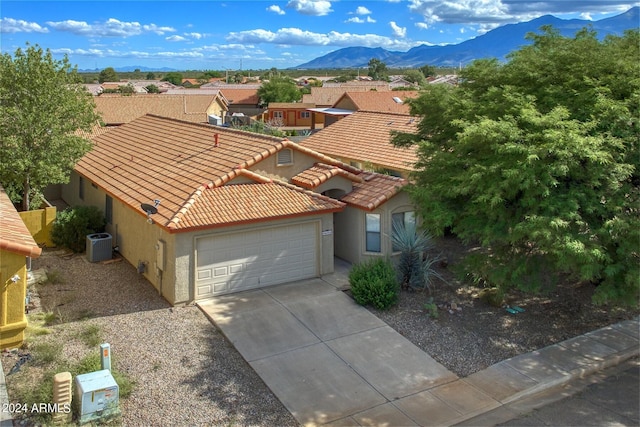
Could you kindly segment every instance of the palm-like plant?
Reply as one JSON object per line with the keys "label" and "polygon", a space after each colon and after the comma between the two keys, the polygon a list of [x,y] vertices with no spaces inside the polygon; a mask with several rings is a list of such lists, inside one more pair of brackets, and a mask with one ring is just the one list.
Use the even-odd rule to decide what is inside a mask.
{"label": "palm-like plant", "polygon": [[394,249],[400,252],[397,267],[402,287],[414,290],[419,289],[426,289],[430,290],[435,279],[445,280],[435,269],[435,263],[441,259],[438,257],[425,257],[426,252],[434,248],[433,238],[424,231],[418,231],[414,223],[393,222],[393,232],[391,237]]}

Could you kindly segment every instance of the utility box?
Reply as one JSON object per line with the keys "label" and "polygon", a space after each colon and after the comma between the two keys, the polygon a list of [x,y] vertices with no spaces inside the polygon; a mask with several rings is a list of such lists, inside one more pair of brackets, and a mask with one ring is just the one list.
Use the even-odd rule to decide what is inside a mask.
{"label": "utility box", "polygon": [[119,403],[119,387],[109,370],[106,369],[85,374],[77,375],[75,379],[75,399],[79,407],[78,417],[81,425],[89,422],[119,415],[120,414]]}
{"label": "utility box", "polygon": [[86,236],[86,249],[87,257],[90,262],[98,262],[112,259],[112,236],[108,233],[94,233]]}

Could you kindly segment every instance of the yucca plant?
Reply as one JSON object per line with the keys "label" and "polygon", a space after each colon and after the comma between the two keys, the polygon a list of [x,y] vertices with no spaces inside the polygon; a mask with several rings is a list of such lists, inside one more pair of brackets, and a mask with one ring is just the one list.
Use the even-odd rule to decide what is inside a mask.
{"label": "yucca plant", "polygon": [[403,288],[408,289],[430,289],[434,279],[443,279],[441,275],[435,270],[435,263],[441,258],[437,257],[429,258],[424,258],[426,252],[434,248],[433,240],[430,235],[423,231],[418,232],[415,223],[409,223],[393,222],[393,230],[392,239],[394,250],[398,250],[400,253],[397,265],[398,274]]}

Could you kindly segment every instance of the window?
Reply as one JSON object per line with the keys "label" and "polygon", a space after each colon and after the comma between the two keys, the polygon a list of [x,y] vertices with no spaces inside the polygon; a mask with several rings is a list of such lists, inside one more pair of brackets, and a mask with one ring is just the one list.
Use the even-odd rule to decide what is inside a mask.
{"label": "window", "polygon": [[381,252],[381,237],[380,218],[380,214],[366,214],[365,223],[366,221],[366,252]]}
{"label": "window", "polygon": [[275,118],[282,119],[283,117],[283,111],[274,111],[273,113],[273,117]]}
{"label": "window", "polygon": [[300,118],[302,119],[306,119],[310,118],[310,112],[308,111],[302,111],[304,112],[300,112]]}
{"label": "window", "polygon": [[282,149],[284,150],[280,150],[277,154],[277,164],[278,166],[285,165],[289,165],[293,163],[293,153],[291,149]]}
{"label": "window", "polygon": [[106,195],[105,204],[105,217],[106,221],[108,224],[112,224],[113,210],[113,198],[108,195]]}
{"label": "window", "polygon": [[84,200],[84,179],[81,175],[79,178],[79,196],[80,200]]}
{"label": "window", "polygon": [[[412,226],[415,230],[416,223],[415,219],[415,215],[413,211],[406,211],[408,212],[392,213],[392,223],[400,225],[405,227]],[[392,249],[395,253],[400,250],[394,243]],[[394,229],[392,224],[392,231]]]}

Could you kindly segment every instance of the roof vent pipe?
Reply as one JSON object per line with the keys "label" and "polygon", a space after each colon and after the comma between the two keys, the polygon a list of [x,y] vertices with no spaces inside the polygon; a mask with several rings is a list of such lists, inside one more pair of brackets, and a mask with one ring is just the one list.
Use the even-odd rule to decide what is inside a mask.
{"label": "roof vent pipe", "polygon": [[214,136],[214,147],[219,147],[219,134],[215,133]]}

